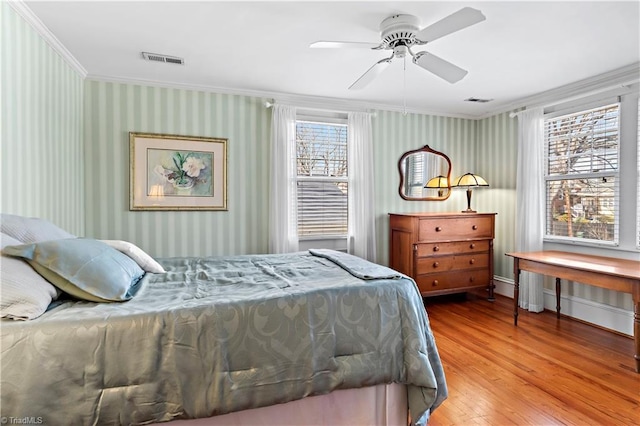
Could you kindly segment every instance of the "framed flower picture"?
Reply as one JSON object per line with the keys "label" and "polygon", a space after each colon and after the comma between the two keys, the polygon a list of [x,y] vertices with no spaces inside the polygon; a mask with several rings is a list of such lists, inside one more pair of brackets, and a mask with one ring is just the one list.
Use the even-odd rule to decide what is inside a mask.
{"label": "framed flower picture", "polygon": [[227,139],[130,132],[130,210],[227,210]]}

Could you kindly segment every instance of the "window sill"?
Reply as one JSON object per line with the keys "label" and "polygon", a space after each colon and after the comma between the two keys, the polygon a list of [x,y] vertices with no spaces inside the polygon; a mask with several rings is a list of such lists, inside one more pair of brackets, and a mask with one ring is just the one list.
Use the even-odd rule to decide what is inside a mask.
{"label": "window sill", "polygon": [[299,250],[304,251],[312,248],[319,249],[331,249],[341,251],[347,251],[347,237],[308,237],[306,238],[299,238]]}
{"label": "window sill", "polygon": [[[633,246],[622,246],[612,243],[594,243],[578,241],[570,241],[554,239],[543,239],[544,250],[563,250],[569,247],[576,247],[578,250],[587,251],[591,253],[606,256],[608,252],[629,253],[635,256],[640,253],[640,248]],[[612,257],[617,255],[611,254]]]}

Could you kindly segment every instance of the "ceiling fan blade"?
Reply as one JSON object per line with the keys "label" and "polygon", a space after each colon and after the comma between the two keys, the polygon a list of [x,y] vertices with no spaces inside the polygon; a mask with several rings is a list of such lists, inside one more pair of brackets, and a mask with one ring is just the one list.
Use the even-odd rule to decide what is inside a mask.
{"label": "ceiling fan blade", "polygon": [[451,83],[455,83],[462,79],[468,72],[465,70],[447,61],[427,52],[417,52],[413,58],[413,62],[419,66],[445,80]]}
{"label": "ceiling fan blade", "polygon": [[380,43],[356,42],[332,41],[315,41],[317,42],[311,43],[309,47],[314,48],[357,48],[376,49],[380,49],[381,47]]}
{"label": "ceiling fan blade", "polygon": [[386,69],[391,62],[392,57],[390,58],[386,58],[380,61],[379,61],[370,68],[348,88],[351,90],[356,90],[361,89],[368,85],[372,81]]}
{"label": "ceiling fan blade", "polygon": [[486,18],[481,11],[468,7],[466,7],[458,11],[427,27],[416,34],[416,38],[423,43],[431,42],[446,35],[460,30],[485,20]]}

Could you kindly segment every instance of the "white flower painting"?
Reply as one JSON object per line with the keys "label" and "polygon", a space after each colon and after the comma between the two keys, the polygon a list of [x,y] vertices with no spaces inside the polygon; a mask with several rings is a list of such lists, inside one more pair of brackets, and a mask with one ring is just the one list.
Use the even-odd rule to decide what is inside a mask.
{"label": "white flower painting", "polygon": [[130,210],[214,210],[223,211],[227,210],[227,139],[209,137],[130,132]]}
{"label": "white flower painting", "polygon": [[213,153],[192,151],[177,151],[157,149],[148,149],[149,189],[156,185],[163,185],[164,196],[211,196],[213,191],[212,176]]}

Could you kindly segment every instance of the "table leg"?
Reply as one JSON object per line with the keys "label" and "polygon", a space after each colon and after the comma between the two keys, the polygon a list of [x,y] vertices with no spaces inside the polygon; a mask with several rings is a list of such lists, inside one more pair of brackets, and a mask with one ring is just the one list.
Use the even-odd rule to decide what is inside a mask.
{"label": "table leg", "polygon": [[519,303],[519,277],[520,273],[519,264],[519,259],[514,257],[514,325],[517,326],[518,315]]}
{"label": "table leg", "polygon": [[490,279],[489,288],[489,292],[488,301],[494,302],[496,300],[494,294],[494,290],[495,286],[493,278]]}
{"label": "table leg", "polygon": [[633,295],[634,303],[634,334],[635,352],[634,356],[635,362],[635,368],[637,373],[640,373],[640,282],[635,286],[635,290]]}
{"label": "table leg", "polygon": [[560,317],[561,303],[560,305],[561,298],[560,293],[561,295],[561,280],[560,278],[556,278],[556,306],[557,316],[558,320]]}

